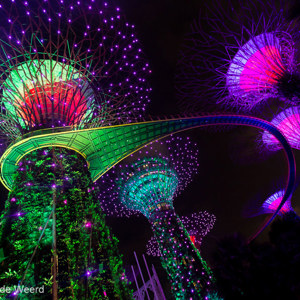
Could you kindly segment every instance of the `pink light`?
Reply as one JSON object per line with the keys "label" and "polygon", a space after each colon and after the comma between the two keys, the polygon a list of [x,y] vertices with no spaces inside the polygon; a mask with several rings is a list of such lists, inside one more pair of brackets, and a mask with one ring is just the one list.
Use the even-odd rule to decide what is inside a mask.
{"label": "pink light", "polygon": [[55,82],[51,84],[46,84],[42,86],[36,86],[33,88],[25,91],[25,103],[17,103],[22,106],[21,113],[23,118],[29,122],[33,119],[37,124],[46,124],[54,115],[54,120],[58,120],[62,118],[66,118],[65,122],[67,125],[78,124],[80,119],[87,109],[85,98],[81,93],[76,84],[71,81],[65,82]]}
{"label": "pink light", "polygon": [[[270,196],[263,204],[262,206],[264,214],[265,213],[274,213],[277,209],[282,200],[284,193],[284,191],[279,191]],[[290,200],[287,200],[281,208],[279,212],[280,216],[281,215],[285,214],[291,211],[293,211]]]}
{"label": "pink light", "polygon": [[86,222],[85,225],[86,228],[90,228],[92,225],[92,223],[90,222]]}
{"label": "pink light", "polygon": [[[300,150],[300,109],[299,105],[294,107],[291,107],[283,111],[276,116],[275,115],[274,119],[270,122],[277,127],[287,139],[291,146],[296,149]],[[281,149],[281,145],[274,136],[269,133],[265,131],[262,136],[262,140],[265,145],[269,146],[272,150],[276,150]]]}
{"label": "pink light", "polygon": [[[240,88],[247,92],[253,90],[253,89],[260,90],[267,88],[271,88],[277,82],[281,75],[283,75],[285,68],[283,65],[280,54],[276,46],[266,46],[259,49],[248,59],[240,76]],[[274,57],[278,58],[277,59],[276,64],[274,61]]]}

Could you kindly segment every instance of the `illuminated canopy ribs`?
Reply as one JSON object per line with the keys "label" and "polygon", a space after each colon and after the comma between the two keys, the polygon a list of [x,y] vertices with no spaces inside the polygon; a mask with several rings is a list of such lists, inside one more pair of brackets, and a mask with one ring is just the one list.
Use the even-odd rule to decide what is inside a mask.
{"label": "illuminated canopy ribs", "polygon": [[19,120],[20,124],[31,127],[52,126],[63,126],[78,125],[82,122],[87,121],[93,109],[94,101],[94,93],[83,74],[76,69],[70,66],[50,60],[34,60],[23,63],[10,71],[9,75],[3,83],[3,103],[12,115]]}

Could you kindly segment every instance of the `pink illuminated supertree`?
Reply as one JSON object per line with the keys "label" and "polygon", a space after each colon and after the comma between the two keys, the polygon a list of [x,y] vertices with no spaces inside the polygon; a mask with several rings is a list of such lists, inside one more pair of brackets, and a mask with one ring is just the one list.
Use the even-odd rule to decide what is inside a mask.
{"label": "pink illuminated supertree", "polygon": [[198,22],[193,22],[192,33],[188,35],[182,51],[182,55],[179,64],[179,73],[177,77],[177,85],[182,101],[187,107],[194,108],[212,99],[216,99],[218,103],[239,110],[249,111],[267,99],[275,97],[285,102],[292,103],[300,103],[300,75],[295,57],[295,42],[297,38],[295,22],[289,22],[284,19],[282,11],[277,11],[274,6],[262,3],[256,4],[249,2],[241,2],[239,8],[229,2],[226,7],[222,6],[209,9],[208,16],[201,16]]}
{"label": "pink illuminated supertree", "polygon": [[[255,203],[255,205],[251,204],[251,208],[246,209],[245,214],[246,217],[252,217],[264,214],[273,214],[278,208],[281,202],[284,195],[284,191],[283,190],[279,190],[267,198],[262,204],[260,203]],[[292,213],[296,216],[296,213],[291,204],[291,199],[288,199],[280,209],[278,213],[279,216],[283,216],[288,213]]]}
{"label": "pink illuminated supertree", "polygon": [[[272,119],[271,123],[277,127],[284,135],[288,141],[292,148],[300,150],[300,106],[294,106],[284,110],[278,114]],[[264,131],[261,137],[262,142],[268,149],[273,151],[278,150],[282,148],[277,139],[273,137],[268,133]]]}
{"label": "pink illuminated supertree", "polygon": [[[201,245],[202,240],[208,233],[213,228],[216,218],[213,214],[208,213],[206,210],[202,212],[194,213],[189,216],[183,216],[180,218],[182,223],[186,229],[189,235],[191,240],[197,249],[199,250]],[[145,252],[149,255],[156,256],[162,256],[159,250],[159,246],[155,237],[151,237],[146,246],[147,252]]]}
{"label": "pink illuminated supertree", "polygon": [[[262,204],[261,209],[261,213],[264,214],[271,214],[275,212],[278,207],[283,197],[284,193],[284,191],[280,190],[272,195]],[[283,215],[289,212],[294,212],[294,211],[291,205],[291,201],[289,200],[287,200],[279,211],[278,215]]]}

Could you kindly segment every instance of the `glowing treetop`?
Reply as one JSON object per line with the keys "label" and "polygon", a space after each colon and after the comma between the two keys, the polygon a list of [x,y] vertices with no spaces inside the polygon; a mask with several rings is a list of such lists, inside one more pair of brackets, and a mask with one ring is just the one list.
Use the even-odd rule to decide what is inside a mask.
{"label": "glowing treetop", "polygon": [[[284,190],[283,192],[282,190],[277,192],[272,195],[262,204],[261,211],[262,214],[273,214],[276,210],[278,207],[284,195]],[[279,215],[283,215],[289,212],[294,212],[294,211],[291,205],[291,201],[289,200],[287,200],[282,207],[279,212]]]}
{"label": "glowing treetop", "polygon": [[[300,106],[294,106],[286,109],[274,117],[271,123],[277,127],[284,135],[290,144],[292,148],[300,150]],[[262,141],[268,149],[273,150],[277,150],[282,148],[282,147],[276,138],[275,138],[268,132],[264,131],[262,137]]]}
{"label": "glowing treetop", "polygon": [[0,85],[2,90],[1,105],[2,115],[11,120],[13,130],[7,130],[7,134],[14,137],[35,129],[69,126],[99,127],[105,125],[128,123],[141,117],[147,103],[150,89],[147,83],[147,78],[150,71],[134,32],[134,26],[125,21],[118,8],[105,1],[88,0],[84,1],[66,0],[36,1],[26,1],[17,0],[0,2],[0,16],[1,20],[0,31]]}
{"label": "glowing treetop", "polygon": [[136,154],[129,159],[138,158],[132,163],[129,162],[125,165],[119,165],[113,168],[98,180],[101,185],[101,191],[99,196],[104,212],[108,215],[129,216],[140,212],[147,217],[151,216],[151,212],[164,207],[169,208],[173,208],[173,199],[191,180],[192,176],[196,171],[198,166],[197,159],[198,151],[193,143],[188,138],[178,137],[173,137],[163,143],[159,141],[150,144],[142,149]]}
{"label": "glowing treetop", "polygon": [[287,47],[292,45],[289,35],[283,33],[279,34],[275,32],[268,32],[253,37],[246,43],[240,47],[238,51],[231,61],[226,75],[226,84],[230,94],[234,99],[242,105],[254,105],[259,102],[264,98],[278,96],[289,96],[284,86],[288,79],[287,72],[290,72],[292,56],[290,56],[293,52]]}
{"label": "glowing treetop", "polygon": [[[216,7],[208,6],[209,13],[193,23],[193,32],[189,34],[179,64],[182,68],[178,77],[178,88],[185,104],[193,109],[193,101],[204,108],[210,99],[214,99],[231,109],[250,111],[270,98],[277,98],[282,101],[295,104],[300,102],[300,75],[295,53],[295,43],[298,39],[299,24],[287,21],[281,6],[279,11],[271,2],[266,4],[249,1],[237,2],[237,5],[232,2],[228,5]],[[193,113],[197,106],[195,103]]]}

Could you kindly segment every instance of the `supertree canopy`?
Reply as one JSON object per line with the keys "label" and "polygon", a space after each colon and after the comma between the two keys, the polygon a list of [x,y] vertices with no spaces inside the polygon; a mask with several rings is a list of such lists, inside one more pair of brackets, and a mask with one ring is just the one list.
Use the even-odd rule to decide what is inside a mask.
{"label": "supertree canopy", "polygon": [[[261,209],[261,213],[273,213],[278,207],[281,201],[284,194],[284,191],[280,190],[269,197],[262,205]],[[285,203],[282,207],[279,212],[279,215],[283,215],[289,212],[294,212],[294,211],[291,205],[291,201],[289,200],[285,202]]]}
{"label": "supertree canopy", "polygon": [[[189,235],[192,242],[199,251],[201,244],[203,237],[207,235],[209,231],[213,228],[216,218],[213,214],[211,214],[206,211],[202,212],[194,213],[189,216],[182,216],[180,219],[183,225],[186,229]],[[157,256],[161,256],[159,249],[159,245],[155,237],[151,237],[146,246],[148,255]]]}
{"label": "supertree canopy", "polygon": [[253,2],[243,3],[239,2],[239,7],[229,1],[227,10],[221,10],[217,5],[208,8],[209,12],[206,16],[201,16],[198,21],[193,24],[192,33],[187,36],[186,42],[182,50],[182,57],[179,63],[178,88],[186,106],[193,108],[200,106],[199,102],[207,102],[210,98],[215,99],[228,108],[249,111],[270,98],[275,98],[290,103],[299,103],[300,95],[300,75],[298,71],[294,45],[297,38],[297,32],[295,22],[290,22],[284,19],[282,8],[279,12],[271,3],[257,5]]}
{"label": "supertree canopy", "polygon": [[211,272],[193,244],[187,231],[175,212],[173,205],[174,196],[184,188],[191,179],[197,168],[197,151],[192,149],[194,145],[186,138],[173,138],[164,143],[156,142],[141,150],[140,157],[126,165],[118,166],[108,174],[100,179],[101,185],[101,191],[99,198],[105,211],[110,211],[114,214],[118,214],[118,209],[125,205],[125,209],[120,209],[120,214],[124,215],[128,209],[139,212],[146,216],[150,223],[162,254],[161,258],[162,264],[166,270],[172,285],[172,289],[176,299],[202,298],[217,297],[215,291]]}
{"label": "supertree canopy", "polygon": [[[298,149],[299,151],[300,147],[300,106],[294,106],[284,110],[274,117],[271,123],[279,129],[284,135],[290,144],[292,148]],[[267,148],[271,150],[275,150],[282,149],[282,147],[279,143],[278,140],[268,133],[269,132],[264,131],[262,135],[262,142]]]}
{"label": "supertree canopy", "polygon": [[[226,83],[230,96],[236,101],[237,105],[245,106],[254,105],[268,97],[282,97],[286,101],[293,100],[298,101],[299,93],[299,77],[293,73],[292,67],[296,64],[293,61],[293,44],[289,34],[282,32],[266,32],[251,38],[248,42],[241,46],[236,54],[231,61],[226,76]],[[298,90],[296,86],[292,84],[298,84]]]}
{"label": "supertree canopy", "polygon": [[[249,206],[245,211],[245,216],[248,217],[252,217],[264,214],[272,214],[278,209],[279,205],[281,202],[284,195],[284,191],[283,190],[279,190],[267,198],[263,203],[256,201]],[[296,213],[293,208],[291,204],[291,199],[288,199],[280,209],[278,213],[278,215],[282,216],[288,213],[292,213],[292,214],[296,215]]]}
{"label": "supertree canopy", "polygon": [[0,82],[2,93],[1,101],[2,113],[15,121],[16,125],[22,133],[32,129],[60,126],[80,125],[85,126],[90,122],[96,127],[112,124],[127,123],[140,117],[149,101],[148,96],[150,89],[147,84],[146,78],[150,71],[147,63],[144,59],[132,25],[126,22],[120,14],[120,9],[104,1],[75,1],[71,0],[59,1],[17,1],[2,2],[0,12],[1,17]]}

